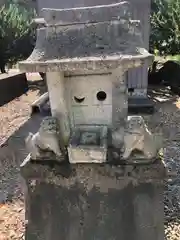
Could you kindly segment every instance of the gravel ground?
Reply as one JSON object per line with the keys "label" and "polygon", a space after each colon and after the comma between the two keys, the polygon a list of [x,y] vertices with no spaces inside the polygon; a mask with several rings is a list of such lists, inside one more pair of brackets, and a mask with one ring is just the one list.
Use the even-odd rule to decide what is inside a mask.
{"label": "gravel ground", "polygon": [[[24,207],[22,190],[23,188],[23,182],[20,176],[19,171],[19,166],[23,159],[26,155],[26,151],[24,149],[23,135],[27,132],[23,129],[23,125],[27,122],[30,117],[30,105],[38,96],[38,91],[29,91],[27,95],[24,95],[19,98],[14,100],[6,105],[0,108],[0,142],[1,146],[0,153],[0,204],[0,240],[19,239],[23,239],[24,225],[25,222],[24,217]],[[22,130],[18,131],[22,128]]]}
{"label": "gravel ground", "polygon": [[1,128],[0,135],[0,145],[1,145],[17,130],[29,119],[30,115],[30,104],[37,98],[38,92],[39,91],[30,91],[25,95],[20,96],[22,97],[17,98],[9,103],[5,105],[0,108],[0,130]]}
{"label": "gravel ground", "polygon": [[152,131],[157,133],[162,134],[163,138],[164,154],[165,162],[170,171],[176,173],[174,178],[168,180],[165,184],[164,198],[165,210],[165,226],[166,240],[180,240],[180,98],[177,96],[171,95],[168,88],[162,88],[164,89],[150,91],[150,95],[154,98],[156,109],[155,114],[147,120],[148,124]]}
{"label": "gravel ground", "polygon": [[[24,148],[24,144],[23,139],[27,134],[29,130],[32,130],[32,126],[34,127],[33,131],[37,131],[41,118],[30,119],[29,105],[37,98],[39,91],[37,90],[33,90],[10,103],[0,109],[0,128],[2,131],[0,134],[0,139],[1,143],[10,136],[11,136],[10,140],[4,144],[0,151],[0,165],[1,169],[0,182],[0,199],[2,203],[0,206],[0,240],[23,239],[23,234],[25,225],[23,196],[22,192],[23,184],[22,180],[19,174],[19,165],[27,153]],[[152,131],[163,135],[164,152],[165,160],[169,168],[177,173],[177,176],[166,183],[164,195],[165,211],[165,222],[166,240],[180,240],[180,150],[180,98],[177,97],[170,94],[168,89],[150,91],[151,97],[153,97],[156,102],[156,112],[150,117],[144,117]],[[18,133],[14,133],[18,128],[22,129]]]}
{"label": "gravel ground", "polygon": [[25,94],[20,97],[15,99],[4,106],[0,107],[0,176],[0,240],[4,240],[23,239],[25,223],[24,211],[23,188],[24,184],[22,179],[19,173],[19,167],[23,160],[27,155],[24,143],[24,139],[27,135],[29,131],[34,132],[38,131],[39,124],[41,120],[40,116],[30,117],[31,110],[30,106],[39,96],[44,91],[41,79],[37,78],[37,74],[32,76],[28,76],[29,83],[29,91]]}

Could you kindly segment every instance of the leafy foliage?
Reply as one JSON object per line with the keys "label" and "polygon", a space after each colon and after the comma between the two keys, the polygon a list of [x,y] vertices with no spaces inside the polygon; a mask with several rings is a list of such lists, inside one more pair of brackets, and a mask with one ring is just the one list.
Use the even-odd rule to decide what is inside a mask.
{"label": "leafy foliage", "polygon": [[154,54],[155,50],[159,50],[160,55],[176,54],[180,52],[180,1],[178,0],[154,0],[152,1],[151,24],[150,49]]}
{"label": "leafy foliage", "polygon": [[5,72],[5,65],[8,63],[14,63],[28,56],[31,52],[33,48],[35,37],[32,21],[35,14],[34,10],[28,9],[28,10],[23,6],[11,1],[7,1],[0,9],[0,66],[1,72]]}

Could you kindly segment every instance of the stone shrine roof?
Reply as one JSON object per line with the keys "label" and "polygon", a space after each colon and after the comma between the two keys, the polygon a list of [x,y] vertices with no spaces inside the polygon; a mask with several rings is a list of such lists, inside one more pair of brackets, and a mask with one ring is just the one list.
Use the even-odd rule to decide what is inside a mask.
{"label": "stone shrine roof", "polygon": [[20,69],[27,71],[47,72],[48,71],[66,71],[108,69],[118,68],[122,63],[127,69],[139,66],[147,59],[151,62],[153,60],[153,56],[144,49],[144,45],[141,34],[141,25],[139,21],[132,20],[128,2],[120,2],[120,3],[108,5],[81,8],[63,9],[43,9],[42,12],[44,19],[45,26],[37,30],[37,39],[35,48],[30,57],[26,60],[20,63]]}

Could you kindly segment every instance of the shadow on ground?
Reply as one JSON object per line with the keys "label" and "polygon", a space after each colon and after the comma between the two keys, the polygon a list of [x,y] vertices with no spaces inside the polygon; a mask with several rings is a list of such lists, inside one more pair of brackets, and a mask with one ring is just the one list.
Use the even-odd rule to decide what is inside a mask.
{"label": "shadow on ground", "polygon": [[42,119],[42,116],[38,115],[34,115],[12,135],[9,138],[3,145],[0,150],[0,203],[7,201],[12,201],[12,198],[20,195],[22,191],[22,180],[19,173],[19,167],[28,154],[28,153],[25,146],[25,142],[24,141],[29,132],[30,132],[34,133],[38,131],[39,126]]}
{"label": "shadow on ground", "polygon": [[46,91],[47,93],[47,87],[44,80],[38,80],[34,81],[28,80],[28,84],[29,90],[36,91],[34,90],[38,90],[39,91],[39,95],[41,95],[45,93]]}
{"label": "shadow on ground", "polygon": [[2,106],[13,100],[18,97],[19,97],[23,94],[25,94],[28,90],[28,83],[26,77],[26,75],[22,73],[17,73],[15,74],[1,74],[0,77],[0,106]]}
{"label": "shadow on ground", "polygon": [[153,114],[149,117],[148,124],[153,132],[161,132],[164,141],[169,140],[174,140],[179,133],[177,130],[178,127],[177,124],[171,124],[171,122],[178,121],[179,121],[180,113],[180,107],[179,96],[170,91],[169,87],[161,86],[150,86],[148,90],[148,96],[154,103],[155,110]]}

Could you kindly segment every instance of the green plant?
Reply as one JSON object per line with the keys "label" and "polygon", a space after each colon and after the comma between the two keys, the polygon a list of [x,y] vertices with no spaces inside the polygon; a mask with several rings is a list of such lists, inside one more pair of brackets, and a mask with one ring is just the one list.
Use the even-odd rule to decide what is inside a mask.
{"label": "green plant", "polygon": [[179,19],[180,13],[180,1],[178,0],[154,0],[152,1],[151,12],[151,25],[150,46],[150,51],[154,53],[154,50],[158,50],[160,55],[166,55],[171,54],[173,55],[179,53],[180,49],[180,17]]}
{"label": "green plant", "polygon": [[28,56],[31,52],[33,48],[35,37],[32,21],[35,14],[34,10],[28,9],[28,10],[24,7],[19,5],[16,3],[12,3],[6,2],[0,9],[0,69],[2,73],[4,73],[6,64],[9,63],[13,64],[22,59]]}

